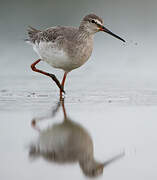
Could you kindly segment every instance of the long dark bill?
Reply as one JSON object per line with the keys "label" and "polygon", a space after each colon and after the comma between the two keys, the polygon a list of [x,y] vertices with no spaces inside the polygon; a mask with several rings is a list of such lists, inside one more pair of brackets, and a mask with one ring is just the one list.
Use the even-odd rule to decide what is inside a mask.
{"label": "long dark bill", "polygon": [[103,26],[100,28],[100,30],[105,32],[120,40],[124,42],[127,42],[125,40],[113,33],[109,30]]}

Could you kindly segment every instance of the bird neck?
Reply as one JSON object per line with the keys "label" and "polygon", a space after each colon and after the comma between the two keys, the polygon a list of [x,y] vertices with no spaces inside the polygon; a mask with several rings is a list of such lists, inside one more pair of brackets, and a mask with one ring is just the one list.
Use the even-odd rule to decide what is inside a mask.
{"label": "bird neck", "polygon": [[90,39],[93,39],[94,36],[95,35],[90,33],[84,29],[79,27],[77,34],[76,32],[76,37],[75,37],[78,42],[87,41]]}

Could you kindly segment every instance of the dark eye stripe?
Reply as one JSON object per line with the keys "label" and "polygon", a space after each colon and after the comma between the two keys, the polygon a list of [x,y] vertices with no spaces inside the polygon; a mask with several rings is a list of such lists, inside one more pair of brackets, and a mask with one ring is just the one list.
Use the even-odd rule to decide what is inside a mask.
{"label": "dark eye stripe", "polygon": [[91,20],[87,20],[91,23],[93,23],[100,27],[102,26],[102,25],[98,23],[93,19]]}
{"label": "dark eye stripe", "polygon": [[90,22],[97,24],[95,25],[102,26],[94,20],[93,20]]}

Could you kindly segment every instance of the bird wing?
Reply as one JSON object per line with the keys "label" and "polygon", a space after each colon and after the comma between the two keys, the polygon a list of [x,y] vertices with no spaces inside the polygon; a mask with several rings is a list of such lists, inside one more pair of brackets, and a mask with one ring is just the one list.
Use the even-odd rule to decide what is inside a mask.
{"label": "bird wing", "polygon": [[72,39],[73,35],[77,32],[77,28],[72,27],[60,26],[55,26],[57,27],[52,27],[44,30],[42,31],[36,29],[32,27],[29,27],[28,32],[29,39],[27,40],[30,41],[32,43],[38,42],[39,43],[41,41],[51,42],[55,42],[55,40],[59,38],[63,38],[69,41]]}

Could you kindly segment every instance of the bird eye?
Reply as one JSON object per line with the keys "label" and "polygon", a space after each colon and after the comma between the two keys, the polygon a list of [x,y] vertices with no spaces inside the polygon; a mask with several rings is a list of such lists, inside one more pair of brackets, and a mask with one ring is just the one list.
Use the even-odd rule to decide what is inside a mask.
{"label": "bird eye", "polygon": [[90,22],[95,23],[95,21],[93,20]]}

